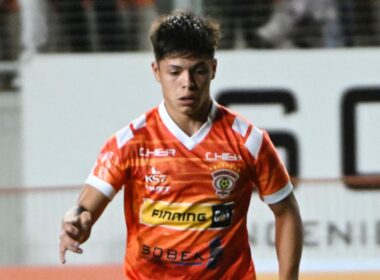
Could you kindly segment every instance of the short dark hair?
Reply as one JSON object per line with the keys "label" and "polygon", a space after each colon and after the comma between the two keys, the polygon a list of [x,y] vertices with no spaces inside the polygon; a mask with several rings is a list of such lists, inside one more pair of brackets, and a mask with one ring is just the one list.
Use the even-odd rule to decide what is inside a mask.
{"label": "short dark hair", "polygon": [[219,23],[213,19],[208,17],[201,17],[189,11],[176,10],[172,13],[160,16],[153,22],[150,31],[150,38],[153,48],[156,60],[158,61],[166,57],[181,55],[190,56],[190,55],[203,56],[213,58],[220,39],[220,30]]}

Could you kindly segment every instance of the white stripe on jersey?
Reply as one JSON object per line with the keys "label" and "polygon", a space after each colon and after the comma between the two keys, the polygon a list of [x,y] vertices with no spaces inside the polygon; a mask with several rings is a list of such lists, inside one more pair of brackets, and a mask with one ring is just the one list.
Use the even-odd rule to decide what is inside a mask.
{"label": "white stripe on jersey", "polygon": [[257,159],[261,146],[263,139],[263,132],[259,129],[255,127],[251,130],[251,132],[246,141],[245,145],[248,149],[253,157],[256,159]]}
{"label": "white stripe on jersey", "polygon": [[133,127],[136,131],[137,130],[146,126],[146,117],[144,113],[143,115],[142,115],[133,121],[132,122]]}
{"label": "white stripe on jersey", "polygon": [[249,127],[249,123],[246,121],[242,119],[237,116],[234,121],[232,128],[237,132],[243,137],[245,137],[247,131]]}
{"label": "white stripe on jersey", "polygon": [[285,198],[292,192],[293,188],[293,186],[291,182],[288,182],[285,186],[278,191],[273,194],[265,196],[263,196],[263,201],[268,204],[273,204],[279,202]]}
{"label": "white stripe on jersey", "polygon": [[189,136],[178,126],[170,116],[165,107],[164,102],[161,102],[158,108],[159,115],[162,121],[166,127],[177,139],[179,141],[189,150],[191,150],[205,138],[208,134],[211,129],[217,112],[218,112],[216,103],[213,100],[210,113],[209,113],[207,121],[203,124],[201,128],[193,135]]}
{"label": "white stripe on jersey", "polygon": [[89,176],[85,182],[86,184],[90,185],[98,190],[106,196],[107,196],[111,201],[116,194],[116,193],[115,189],[107,182],[93,175],[89,175]]}
{"label": "white stripe on jersey", "polygon": [[130,127],[131,126],[126,126],[117,132],[116,135],[117,145],[119,149],[123,147],[129,140],[133,138],[134,135]]}
{"label": "white stripe on jersey", "polygon": [[[129,125],[119,130],[116,134],[117,144],[119,149],[123,147],[128,141],[132,139],[134,135]],[[135,130],[137,130],[146,126],[146,118],[145,114],[144,114],[132,121],[132,125]]]}

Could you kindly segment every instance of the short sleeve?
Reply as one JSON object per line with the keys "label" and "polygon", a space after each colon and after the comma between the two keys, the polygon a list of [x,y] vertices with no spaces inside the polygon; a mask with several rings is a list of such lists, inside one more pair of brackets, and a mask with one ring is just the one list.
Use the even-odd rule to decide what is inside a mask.
{"label": "short sleeve", "polygon": [[86,181],[86,183],[94,187],[111,199],[112,199],[117,192],[121,189],[125,181],[125,173],[123,169],[123,161],[121,157],[121,153],[118,147],[117,141],[115,135],[106,142],[98,156],[94,166],[91,172]]}
{"label": "short sleeve", "polygon": [[292,192],[293,188],[288,173],[277,152],[267,132],[254,127],[251,132],[249,137],[247,139],[246,144],[254,158],[255,179],[254,180],[258,189],[260,196],[265,203],[272,204],[279,202],[288,196]]}

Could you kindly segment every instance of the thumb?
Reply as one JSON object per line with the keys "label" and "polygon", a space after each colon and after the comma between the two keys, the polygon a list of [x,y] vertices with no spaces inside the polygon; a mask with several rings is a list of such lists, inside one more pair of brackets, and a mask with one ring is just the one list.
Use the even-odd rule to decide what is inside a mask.
{"label": "thumb", "polygon": [[80,214],[79,218],[79,222],[81,227],[84,231],[88,231],[91,228],[92,224],[92,217],[90,212],[88,211],[84,211]]}
{"label": "thumb", "polygon": [[79,217],[79,225],[81,229],[81,235],[78,241],[82,244],[83,243],[89,238],[91,232],[92,224],[92,217],[90,212],[89,211],[85,211],[81,213]]}

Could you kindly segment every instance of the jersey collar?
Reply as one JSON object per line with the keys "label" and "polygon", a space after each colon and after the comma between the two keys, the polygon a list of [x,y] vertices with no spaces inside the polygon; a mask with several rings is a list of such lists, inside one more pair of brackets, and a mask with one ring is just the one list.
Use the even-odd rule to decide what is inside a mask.
{"label": "jersey collar", "polygon": [[191,150],[204,139],[212,128],[212,124],[217,114],[218,109],[217,104],[213,99],[210,111],[207,120],[197,132],[193,136],[189,136],[180,128],[178,126],[173,120],[168,113],[164,104],[164,101],[162,101],[158,108],[159,115],[164,124],[167,128],[177,139],[179,141],[189,150]]}

